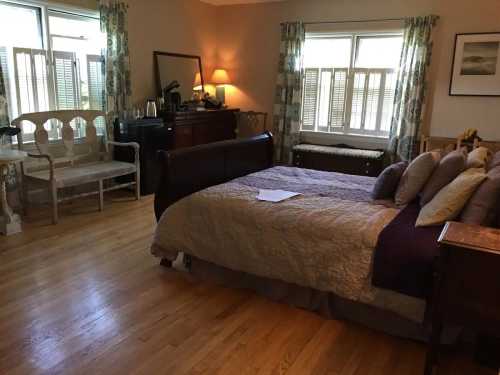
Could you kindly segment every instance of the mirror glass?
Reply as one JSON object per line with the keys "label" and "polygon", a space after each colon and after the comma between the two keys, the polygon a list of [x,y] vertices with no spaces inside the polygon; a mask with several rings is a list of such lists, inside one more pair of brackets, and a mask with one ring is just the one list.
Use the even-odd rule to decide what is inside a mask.
{"label": "mirror glass", "polygon": [[173,81],[177,81],[180,86],[170,92],[178,92],[181,96],[181,101],[187,101],[191,99],[194,91],[203,91],[203,76],[201,66],[201,58],[198,56],[185,55],[163,52],[154,52],[157,75],[157,88],[160,95]]}

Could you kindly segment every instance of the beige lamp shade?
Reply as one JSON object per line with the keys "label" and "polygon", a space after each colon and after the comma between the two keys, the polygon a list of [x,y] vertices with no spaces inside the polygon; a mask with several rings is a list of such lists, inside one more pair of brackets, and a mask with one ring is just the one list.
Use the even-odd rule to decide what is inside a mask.
{"label": "beige lamp shade", "polygon": [[199,72],[197,72],[195,76],[194,82],[193,85],[193,90],[196,91],[200,91],[202,90],[201,73]]}
{"label": "beige lamp shade", "polygon": [[223,85],[230,84],[231,82],[228,74],[226,70],[224,69],[215,69],[212,75],[212,76],[211,80],[214,85]]}

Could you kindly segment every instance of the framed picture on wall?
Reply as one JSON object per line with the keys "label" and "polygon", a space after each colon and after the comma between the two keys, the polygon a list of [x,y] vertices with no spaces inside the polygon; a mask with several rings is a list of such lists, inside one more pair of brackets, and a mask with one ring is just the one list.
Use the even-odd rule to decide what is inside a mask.
{"label": "framed picture on wall", "polygon": [[494,33],[482,33],[460,34],[456,34],[454,55],[449,95],[454,96],[500,96],[500,32]]}

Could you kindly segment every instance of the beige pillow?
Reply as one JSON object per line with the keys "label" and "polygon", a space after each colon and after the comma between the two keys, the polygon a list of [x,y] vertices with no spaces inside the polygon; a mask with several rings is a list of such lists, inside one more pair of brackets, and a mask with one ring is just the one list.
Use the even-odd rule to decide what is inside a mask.
{"label": "beige pillow", "polygon": [[426,205],[422,208],[416,222],[417,227],[425,226],[440,225],[448,221],[455,219],[460,213],[477,188],[487,176],[484,168],[471,168],[462,173],[449,184],[439,191],[435,197]]}
{"label": "beige pillow", "polygon": [[468,154],[466,167],[467,169],[472,168],[483,168],[487,166],[488,160],[490,156],[490,151],[485,147],[482,147],[482,146],[475,149],[471,152]]}
{"label": "beige pillow", "polygon": [[414,200],[425,185],[439,163],[441,158],[440,152],[433,151],[421,154],[411,162],[401,178],[395,196],[395,203],[398,205],[405,205]]}

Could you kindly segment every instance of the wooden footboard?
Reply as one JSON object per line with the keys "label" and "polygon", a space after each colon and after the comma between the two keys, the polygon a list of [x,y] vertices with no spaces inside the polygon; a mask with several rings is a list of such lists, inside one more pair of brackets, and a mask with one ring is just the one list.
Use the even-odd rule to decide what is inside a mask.
{"label": "wooden footboard", "polygon": [[184,197],[209,187],[220,184],[245,175],[269,168],[273,165],[273,140],[271,132],[267,132],[262,135],[246,139],[225,141],[202,145],[189,148],[170,151],[159,151],[159,155],[162,174],[155,198],[155,213],[158,221],[166,208]]}

